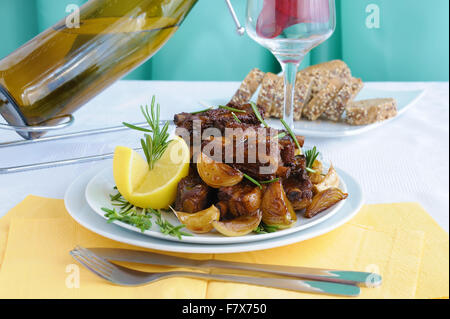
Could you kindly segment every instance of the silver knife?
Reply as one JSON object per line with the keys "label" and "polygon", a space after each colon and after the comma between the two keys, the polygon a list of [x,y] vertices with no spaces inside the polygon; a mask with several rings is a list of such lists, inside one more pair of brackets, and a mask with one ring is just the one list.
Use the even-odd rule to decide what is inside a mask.
{"label": "silver knife", "polygon": [[382,279],[380,275],[375,273],[321,269],[317,268],[296,267],[290,266],[255,264],[234,262],[215,260],[196,260],[160,254],[151,252],[122,249],[96,248],[88,248],[94,253],[108,260],[155,265],[177,267],[183,267],[195,269],[204,269],[229,270],[233,271],[266,274],[320,281],[354,285],[365,287],[377,287],[381,285]]}

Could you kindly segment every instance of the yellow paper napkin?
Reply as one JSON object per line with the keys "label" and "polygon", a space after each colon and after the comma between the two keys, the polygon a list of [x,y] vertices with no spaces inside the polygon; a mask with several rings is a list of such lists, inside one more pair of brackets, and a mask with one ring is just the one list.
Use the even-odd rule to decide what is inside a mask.
{"label": "yellow paper napkin", "polygon": [[[81,227],[68,216],[62,201],[29,196],[0,221],[0,298],[316,298],[320,296],[246,285],[181,278],[172,278],[143,287],[135,288],[116,287],[105,282],[81,267],[68,255],[68,251],[78,244],[88,247],[96,246],[103,247],[135,248],[104,238]],[[363,290],[363,298],[439,298],[448,296],[448,234],[438,226],[419,204],[405,204],[375,205],[366,206],[354,220],[340,228],[317,238],[296,244],[260,252],[220,255],[184,255],[190,258],[216,258],[228,260],[291,265],[373,271],[378,271],[383,275],[384,283],[381,288]],[[77,266],[79,270],[79,288],[73,287],[72,280]],[[141,269],[150,269],[143,265],[133,265]]]}
{"label": "yellow paper napkin", "polygon": [[51,199],[34,196],[28,196],[25,200],[20,203],[0,219],[0,270],[3,261],[8,235],[10,223],[12,218],[56,218],[61,217],[70,218],[65,210],[64,201],[55,199]]}
{"label": "yellow paper napkin", "polygon": [[[281,248],[243,254],[234,254],[217,257],[224,260],[259,263],[274,263],[293,266],[300,265],[311,267],[338,269],[349,269],[357,271],[372,271],[380,273],[383,278],[383,286],[373,289],[363,289],[360,298],[414,298],[416,293],[416,285],[419,272],[422,253],[424,236],[423,232],[411,232],[400,230],[391,233],[379,232],[348,224],[326,235],[307,241]],[[207,298],[246,298],[250,296],[254,298],[324,298],[321,295],[300,293],[284,290],[257,287],[231,283],[224,283],[212,282],[208,287]]]}
{"label": "yellow paper napkin", "polygon": [[425,239],[421,267],[417,288],[416,298],[449,298],[449,234],[437,224],[435,220],[417,203],[404,203],[402,204],[384,204],[365,206],[352,222],[358,225],[370,225],[372,228],[389,232],[398,226],[406,230],[419,230],[425,232]]}
{"label": "yellow paper napkin", "polygon": [[[42,298],[46,299],[69,298],[185,298],[193,299],[203,298],[207,283],[206,281],[186,278],[173,278],[157,282],[148,286],[136,287],[121,287],[109,284],[78,265],[68,253],[77,243],[85,246],[114,247],[126,248],[126,245],[121,245],[96,235],[81,227],[70,222],[63,218],[55,218],[51,219],[12,219],[5,261],[0,274],[0,298]],[[79,268],[79,280],[73,278],[78,275]]]}
{"label": "yellow paper napkin", "polygon": [[[66,211],[63,200],[45,198],[34,196],[28,196],[24,201],[10,211],[7,215],[0,219],[0,298],[44,298],[48,299],[71,298],[148,298],[204,298],[207,285],[207,281],[184,278],[172,278],[148,286],[129,288],[119,287],[108,284],[80,266],[76,262],[68,253],[75,245],[137,249],[135,247],[119,243],[100,236],[89,231],[76,223]],[[72,279],[78,268],[80,272],[79,288],[74,287]],[[196,258],[209,259],[212,255],[182,254],[188,258]],[[150,269],[146,267],[146,270],[162,270],[156,266]]]}

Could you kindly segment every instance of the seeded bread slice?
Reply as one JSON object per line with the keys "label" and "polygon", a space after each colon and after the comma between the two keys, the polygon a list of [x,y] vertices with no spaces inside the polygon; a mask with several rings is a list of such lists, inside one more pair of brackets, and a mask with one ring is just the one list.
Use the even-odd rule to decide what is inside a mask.
{"label": "seeded bread slice", "polygon": [[263,80],[265,73],[260,70],[256,68],[249,73],[242,83],[240,87],[231,100],[229,104],[233,105],[238,106],[245,104],[249,102]]}
{"label": "seeded bread slice", "polygon": [[328,104],[322,116],[326,119],[336,122],[340,120],[347,104],[353,100],[361,90],[363,88],[363,84],[362,79],[352,78],[349,80],[347,80],[343,86],[336,95]]}
{"label": "seeded bread slice", "polygon": [[[267,73],[263,80],[258,98],[257,104],[265,109],[266,117],[283,118],[284,97],[284,80],[283,78],[272,73]],[[299,120],[301,117],[302,111],[305,104],[309,99],[311,88],[311,82],[309,77],[297,77],[297,80],[294,95],[294,116],[295,120]]]}
{"label": "seeded bread slice", "polygon": [[296,88],[294,98],[294,120],[299,121],[302,117],[303,109],[309,102],[311,98],[312,86],[312,81],[310,77],[300,76],[297,75],[296,84]]}
{"label": "seeded bread slice", "polygon": [[353,102],[349,104],[346,108],[346,122],[351,125],[366,125],[374,123],[383,121],[395,117],[398,113],[397,108],[397,104],[396,100],[391,98],[385,99],[372,99]]}
{"label": "seeded bread slice", "polygon": [[257,105],[264,108],[266,117],[269,117],[276,113],[278,109],[282,107],[284,100],[284,93],[283,88],[284,84],[282,78],[272,73],[266,73],[263,79],[257,101]]}
{"label": "seeded bread slice", "polygon": [[312,82],[311,92],[312,98],[328,85],[328,82],[333,78],[338,78],[347,79],[351,78],[351,71],[347,64],[340,60],[335,60],[311,66],[299,72],[299,77],[310,77]]}
{"label": "seeded bread slice", "polygon": [[303,116],[307,119],[313,121],[317,120],[323,113],[325,111],[328,104],[336,95],[343,86],[344,82],[341,78],[332,78],[328,83],[326,87],[321,90],[318,94],[314,96],[310,102],[303,108]]}
{"label": "seeded bread slice", "polygon": [[326,62],[310,66],[299,72],[301,72],[310,75],[320,74],[324,74],[333,77],[349,77],[351,74],[350,68],[348,66],[344,61],[340,60],[334,60]]}

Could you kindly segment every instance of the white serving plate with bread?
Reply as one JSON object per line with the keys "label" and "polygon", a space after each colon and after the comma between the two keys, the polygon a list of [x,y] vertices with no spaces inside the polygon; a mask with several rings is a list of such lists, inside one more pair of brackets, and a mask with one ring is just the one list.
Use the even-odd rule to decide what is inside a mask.
{"label": "white serving plate with bread", "polygon": [[[404,113],[418,101],[424,94],[424,90],[403,91],[383,90],[377,90],[366,88],[362,79],[354,78],[350,69],[343,61],[337,60],[312,66],[298,72],[294,102],[295,133],[309,137],[333,138],[351,136],[361,134],[386,124]],[[284,83],[282,75],[262,72],[258,69],[253,69],[247,76],[230,102],[231,105],[243,104],[252,101],[265,109],[268,122],[275,127],[282,127],[278,119],[283,116],[284,93]]]}
{"label": "white serving plate with bread", "polygon": [[[302,135],[308,137],[335,138],[345,137],[359,135],[388,124],[392,121],[398,118],[414,105],[424,95],[425,90],[392,91],[390,90],[378,90],[366,88],[363,88],[356,99],[358,101],[368,99],[374,99],[383,98],[389,96],[397,101],[397,114],[396,116],[383,121],[365,125],[350,125],[343,121],[333,122],[324,120],[310,121],[302,119],[298,121],[295,121],[295,134]],[[277,119],[269,119],[268,124],[274,126],[282,126]]]}

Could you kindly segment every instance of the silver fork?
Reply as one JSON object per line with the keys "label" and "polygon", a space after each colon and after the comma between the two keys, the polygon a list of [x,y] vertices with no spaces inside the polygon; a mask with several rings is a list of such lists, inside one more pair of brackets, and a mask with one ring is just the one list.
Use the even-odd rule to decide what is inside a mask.
{"label": "silver fork", "polygon": [[139,271],[114,264],[95,254],[91,251],[82,247],[78,246],[69,253],[79,262],[91,271],[100,277],[114,284],[125,286],[140,286],[152,283],[163,279],[175,277],[184,277],[206,279],[216,280],[220,281],[233,282],[291,290],[295,291],[313,293],[333,295],[349,297],[357,297],[360,293],[360,288],[356,286],[327,282],[294,279],[254,277],[201,273],[182,271],[174,271],[159,273],[152,273]]}

